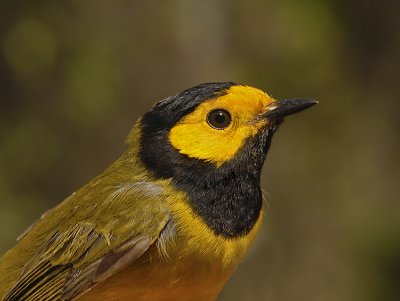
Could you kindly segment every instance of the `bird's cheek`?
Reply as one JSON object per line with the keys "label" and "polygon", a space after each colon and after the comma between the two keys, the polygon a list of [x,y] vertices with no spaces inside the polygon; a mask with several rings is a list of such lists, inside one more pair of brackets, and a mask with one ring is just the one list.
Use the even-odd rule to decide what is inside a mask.
{"label": "bird's cheek", "polygon": [[171,145],[182,154],[189,156],[187,157],[203,160],[214,164],[218,167],[234,158],[239,150],[247,140],[248,138],[257,134],[258,130],[258,126],[244,126],[228,130],[205,130],[204,125],[200,124],[180,124],[176,126],[170,131],[169,138]]}
{"label": "bird's cheek", "polygon": [[233,131],[221,131],[210,129],[204,129],[204,125],[200,124],[180,124],[171,129],[169,136],[169,140],[172,146],[182,154],[186,155],[189,157],[207,161],[219,166],[233,158],[243,142],[242,135],[237,135],[240,133]]}

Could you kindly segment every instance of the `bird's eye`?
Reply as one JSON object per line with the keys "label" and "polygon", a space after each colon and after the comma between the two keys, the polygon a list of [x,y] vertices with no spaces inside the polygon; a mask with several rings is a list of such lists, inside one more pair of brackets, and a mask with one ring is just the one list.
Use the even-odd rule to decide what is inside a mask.
{"label": "bird's eye", "polygon": [[230,113],[228,111],[221,109],[217,109],[210,112],[209,113],[207,117],[207,123],[212,127],[216,129],[221,130],[226,128],[231,124],[232,120]]}

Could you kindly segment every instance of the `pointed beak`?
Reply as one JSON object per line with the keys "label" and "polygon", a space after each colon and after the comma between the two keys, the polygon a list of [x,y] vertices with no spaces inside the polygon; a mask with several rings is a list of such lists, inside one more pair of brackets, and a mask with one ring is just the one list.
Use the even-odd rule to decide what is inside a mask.
{"label": "pointed beak", "polygon": [[278,100],[273,102],[267,106],[266,110],[267,111],[258,116],[262,119],[265,118],[272,122],[279,121],[283,119],[286,116],[299,112],[312,106],[318,103],[318,101],[311,99],[289,99],[285,100]]}

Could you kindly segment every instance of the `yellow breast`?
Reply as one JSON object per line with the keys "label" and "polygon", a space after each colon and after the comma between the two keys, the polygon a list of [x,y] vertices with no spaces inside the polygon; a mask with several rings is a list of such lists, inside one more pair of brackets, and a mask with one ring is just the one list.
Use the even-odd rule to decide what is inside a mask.
{"label": "yellow breast", "polygon": [[126,269],[99,284],[78,299],[80,301],[93,301],[97,300],[120,301],[124,300],[147,301],[210,301],[215,300],[224,285],[234,271],[238,263],[245,253],[257,232],[262,220],[262,212],[254,228],[247,236],[236,238],[228,239],[215,235],[193,211],[186,201],[183,193],[175,193],[174,198],[169,200],[172,209],[175,231],[174,241],[166,251],[168,255],[160,254],[160,249],[155,244],[144,255]]}

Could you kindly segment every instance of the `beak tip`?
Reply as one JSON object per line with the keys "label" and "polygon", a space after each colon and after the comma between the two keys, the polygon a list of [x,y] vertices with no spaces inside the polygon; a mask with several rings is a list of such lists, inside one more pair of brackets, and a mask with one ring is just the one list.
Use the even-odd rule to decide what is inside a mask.
{"label": "beak tip", "polygon": [[316,100],[311,98],[303,98],[305,99],[299,98],[301,99],[292,99],[294,100],[289,99],[288,101],[289,103],[291,102],[301,105],[314,105],[319,103],[320,102]]}
{"label": "beak tip", "polygon": [[313,106],[320,103],[318,102],[320,101],[318,101],[314,99],[304,99],[304,104],[303,102],[304,108],[305,109],[309,107]]}

